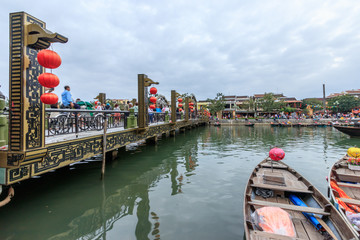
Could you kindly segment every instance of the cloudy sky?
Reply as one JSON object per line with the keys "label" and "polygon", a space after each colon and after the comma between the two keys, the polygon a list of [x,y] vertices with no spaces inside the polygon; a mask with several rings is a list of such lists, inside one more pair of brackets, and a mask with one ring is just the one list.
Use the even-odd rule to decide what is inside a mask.
{"label": "cloudy sky", "polygon": [[60,95],[64,85],[70,85],[73,97],[91,101],[99,92],[105,92],[108,98],[137,98],[137,74],[144,73],[154,80],[159,82],[158,91],[169,99],[171,90],[176,90],[180,93],[194,93],[198,100],[215,97],[218,92],[228,95],[250,95],[268,92],[274,92],[298,98],[322,97],[322,84],[326,83],[326,94],[360,88],[359,80],[360,36],[360,0],[327,1],[323,0],[226,0],[219,1],[205,0],[153,0],[149,1],[127,0],[53,0],[49,1],[31,0],[5,0],[0,9],[0,43],[3,48],[0,55],[1,91],[8,96],[9,56],[9,12],[24,11],[46,22],[49,30],[59,33],[69,38],[68,44],[53,43],[52,48],[61,56],[63,64],[52,72],[60,77],[60,83],[55,92]]}

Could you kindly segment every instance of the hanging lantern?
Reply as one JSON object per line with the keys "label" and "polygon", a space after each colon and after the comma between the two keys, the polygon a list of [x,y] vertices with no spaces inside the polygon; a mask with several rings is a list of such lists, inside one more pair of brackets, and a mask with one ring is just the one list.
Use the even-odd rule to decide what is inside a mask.
{"label": "hanging lantern", "polygon": [[155,107],[156,109],[155,104],[151,104],[149,107],[151,108],[149,109],[155,109]]}
{"label": "hanging lantern", "polygon": [[285,152],[280,148],[275,148],[277,147],[273,148],[269,151],[269,156],[272,160],[277,161],[282,160],[285,156]]}
{"label": "hanging lantern", "polygon": [[179,112],[182,112],[184,110],[181,108],[179,108]]}
{"label": "hanging lantern", "polygon": [[41,102],[43,102],[45,104],[50,104],[48,105],[55,104],[58,102],[58,96],[56,94],[52,93],[46,93],[42,94],[40,98]]}
{"label": "hanging lantern", "polygon": [[184,100],[181,98],[179,98],[178,101],[180,103]]}
{"label": "hanging lantern", "polygon": [[191,108],[191,112],[194,112],[193,108],[192,110]]}
{"label": "hanging lantern", "polygon": [[157,89],[155,87],[151,87],[153,88],[150,88],[150,93],[152,94],[156,94],[157,93]]}
{"label": "hanging lantern", "polygon": [[178,105],[179,109],[180,108],[184,105],[180,103]]}
{"label": "hanging lantern", "polygon": [[60,66],[61,64],[61,59],[59,55],[55,52],[50,50],[40,50],[37,55],[37,59],[40,65],[46,68],[54,69]]}
{"label": "hanging lantern", "polygon": [[42,73],[38,78],[39,83],[43,86],[49,88],[53,88],[58,86],[59,84],[59,79],[55,74],[49,73]]}
{"label": "hanging lantern", "polygon": [[150,102],[155,103],[156,103],[157,98],[152,96],[151,98],[150,96]]}
{"label": "hanging lantern", "polygon": [[192,106],[195,104],[192,102],[190,102],[189,105]]}
{"label": "hanging lantern", "polygon": [[190,109],[193,109],[193,106],[189,106]]}

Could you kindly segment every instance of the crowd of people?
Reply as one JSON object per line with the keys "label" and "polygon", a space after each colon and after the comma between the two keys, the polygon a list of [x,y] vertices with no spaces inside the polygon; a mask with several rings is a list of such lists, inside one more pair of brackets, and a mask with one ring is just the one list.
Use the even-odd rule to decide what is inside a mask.
{"label": "crowd of people", "polygon": [[[60,106],[58,103],[50,106],[52,107],[50,108],[72,109],[79,109],[104,110],[128,111],[131,109],[133,109],[135,113],[138,112],[138,103],[136,102],[133,104],[132,102],[128,101],[124,104],[123,103],[122,109],[118,103],[115,103],[112,108],[112,104],[108,103],[103,103],[99,101],[95,101],[94,104],[87,102],[82,101],[80,98],[77,98],[76,101],[73,100],[72,95],[70,91],[70,86],[66,85],[62,94],[61,95],[61,101],[62,99]],[[166,112],[170,113],[170,109],[167,105],[163,107],[158,107],[154,109],[148,108],[148,112],[150,113],[155,112],[161,112],[165,113]],[[53,91],[53,89],[49,89],[49,92]]]}

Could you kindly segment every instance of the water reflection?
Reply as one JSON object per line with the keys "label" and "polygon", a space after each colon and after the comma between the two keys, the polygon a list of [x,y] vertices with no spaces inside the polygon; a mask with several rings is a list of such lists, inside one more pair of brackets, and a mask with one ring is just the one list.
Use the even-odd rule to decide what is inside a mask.
{"label": "water reflection", "polygon": [[325,193],[327,188],[325,180],[329,166],[345,153],[347,148],[354,145],[360,146],[360,139],[351,139],[345,135],[331,128],[277,128],[265,126],[245,127],[222,126],[196,129],[159,142],[156,146],[150,145],[132,146],[131,150],[121,152],[118,160],[107,164],[105,181],[99,181],[101,165],[96,159],[90,163],[76,165],[15,186],[17,194],[12,203],[5,208],[0,209],[0,222],[1,238],[8,239],[147,239],[238,239],[242,237],[242,205],[243,191],[254,166],[266,156],[271,146],[281,146],[286,152],[285,161]]}

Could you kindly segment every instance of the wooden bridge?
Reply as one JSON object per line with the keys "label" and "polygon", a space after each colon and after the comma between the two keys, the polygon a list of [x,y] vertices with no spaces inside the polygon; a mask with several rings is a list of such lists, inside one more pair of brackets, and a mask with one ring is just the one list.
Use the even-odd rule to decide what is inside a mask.
{"label": "wooden bridge", "polygon": [[[138,74],[138,100],[139,106],[137,114],[124,111],[110,111],[96,112],[102,116],[99,128],[83,128],[84,124],[93,123],[93,119],[86,118],[83,114],[90,111],[82,110],[59,110],[45,109],[45,105],[40,101],[40,97],[46,90],[38,83],[38,76],[46,71],[37,61],[37,51],[50,47],[51,43],[58,42],[63,43],[67,42],[67,38],[57,33],[53,33],[47,30],[44,22],[24,12],[10,13],[10,64],[9,95],[8,144],[0,148],[0,185],[9,185],[71,164],[101,154],[110,153],[129,144],[143,140],[156,141],[159,135],[174,135],[177,130],[183,131],[190,128],[205,124],[209,121],[205,116],[201,116],[197,111],[191,112],[189,104],[197,101],[194,96],[185,97],[184,114],[179,113],[176,106],[178,94],[175,90],[171,90],[171,113],[156,114],[147,112],[149,99],[148,87],[157,83],[153,81],[144,74]],[[49,113],[54,111],[72,113],[65,122],[53,124],[54,118],[49,117]],[[130,119],[137,119],[135,126],[127,127],[126,121]],[[120,113],[121,121],[116,125],[115,113]],[[70,129],[63,130],[67,125]]]}

